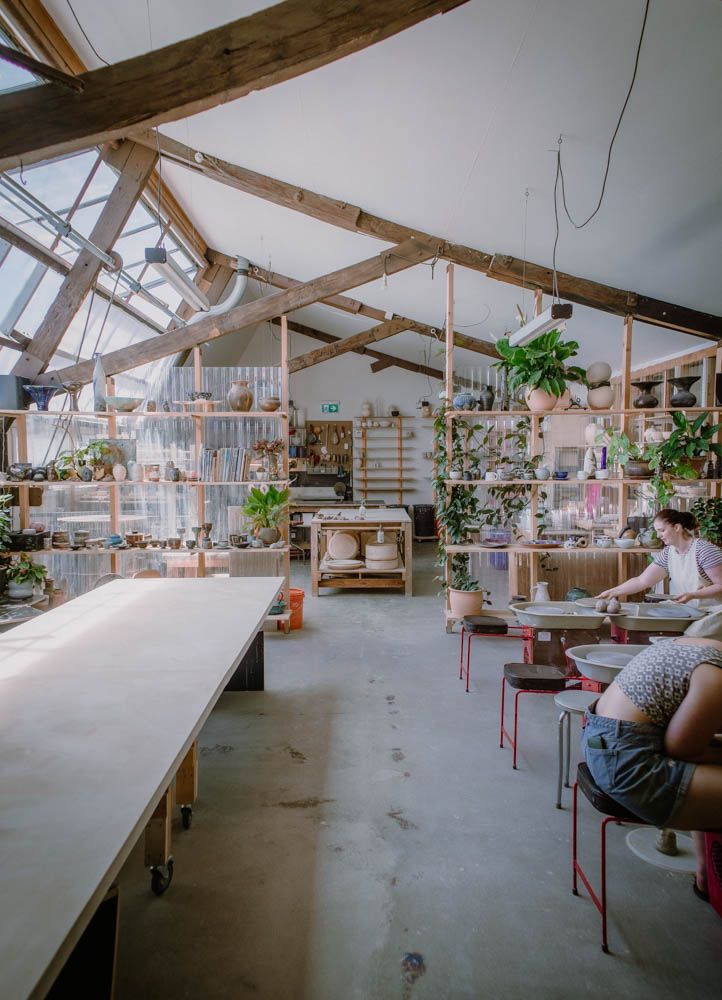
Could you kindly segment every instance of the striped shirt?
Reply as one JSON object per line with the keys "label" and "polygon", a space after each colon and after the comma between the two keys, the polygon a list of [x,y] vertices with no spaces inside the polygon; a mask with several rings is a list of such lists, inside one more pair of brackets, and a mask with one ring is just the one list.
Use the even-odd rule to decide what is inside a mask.
{"label": "striped shirt", "polygon": [[[722,564],[722,549],[705,539],[697,539],[696,560],[699,573],[705,583],[709,585],[713,582],[705,570]],[[653,557],[653,563],[668,571],[669,550],[672,546],[667,546]]]}

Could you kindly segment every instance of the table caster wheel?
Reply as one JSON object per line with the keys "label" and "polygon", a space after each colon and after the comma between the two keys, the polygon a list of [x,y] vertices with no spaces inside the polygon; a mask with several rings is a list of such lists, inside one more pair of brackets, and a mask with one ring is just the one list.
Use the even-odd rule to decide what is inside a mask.
{"label": "table caster wheel", "polygon": [[151,888],[154,894],[158,895],[162,895],[170,885],[173,877],[173,860],[171,856],[165,866],[151,866]]}
{"label": "table caster wheel", "polygon": [[192,807],[188,805],[183,805],[185,806],[181,806],[181,817],[182,825],[185,830],[191,828],[193,812]]}

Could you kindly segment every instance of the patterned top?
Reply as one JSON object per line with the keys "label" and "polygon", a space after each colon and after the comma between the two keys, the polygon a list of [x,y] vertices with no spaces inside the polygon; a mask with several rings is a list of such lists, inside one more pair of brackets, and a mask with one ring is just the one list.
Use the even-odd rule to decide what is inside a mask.
{"label": "patterned top", "polygon": [[707,662],[722,668],[722,650],[709,646],[699,646],[667,640],[652,645],[632,658],[616,677],[616,683],[632,702],[655,724],[665,728],[688,692],[692,672],[700,663]]}
{"label": "patterned top", "polygon": [[[711,584],[712,580],[704,570],[722,564],[722,549],[705,539],[700,538],[697,543],[696,554],[697,567],[701,577],[707,584]],[[653,557],[653,563],[668,571],[669,552],[671,545],[664,548]]]}

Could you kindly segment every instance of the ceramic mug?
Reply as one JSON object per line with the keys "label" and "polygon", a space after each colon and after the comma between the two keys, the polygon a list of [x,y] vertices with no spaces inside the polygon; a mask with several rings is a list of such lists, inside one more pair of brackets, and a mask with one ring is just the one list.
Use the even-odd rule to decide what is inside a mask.
{"label": "ceramic mug", "polygon": [[499,477],[497,472],[491,471],[486,471],[483,478],[487,481],[497,481]]}
{"label": "ceramic mug", "polygon": [[600,536],[595,539],[595,543],[597,547],[604,548],[609,548],[612,544],[612,539],[608,536]]}
{"label": "ceramic mug", "polygon": [[585,471],[579,469],[576,473],[576,478],[579,480],[585,480],[589,478],[589,474]]}
{"label": "ceramic mug", "polygon": [[596,479],[600,480],[609,478],[609,469],[597,469],[594,474]]}

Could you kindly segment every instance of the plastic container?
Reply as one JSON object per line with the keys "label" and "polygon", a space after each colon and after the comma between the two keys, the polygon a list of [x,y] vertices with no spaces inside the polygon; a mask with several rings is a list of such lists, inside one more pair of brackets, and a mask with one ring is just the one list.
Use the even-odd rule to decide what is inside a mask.
{"label": "plastic container", "polygon": [[[303,604],[305,593],[303,590],[295,588],[289,588],[290,624],[290,630],[303,628]],[[283,623],[279,622],[277,626],[278,631],[283,629]]]}

